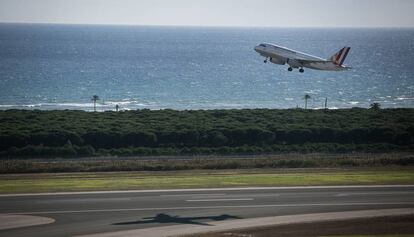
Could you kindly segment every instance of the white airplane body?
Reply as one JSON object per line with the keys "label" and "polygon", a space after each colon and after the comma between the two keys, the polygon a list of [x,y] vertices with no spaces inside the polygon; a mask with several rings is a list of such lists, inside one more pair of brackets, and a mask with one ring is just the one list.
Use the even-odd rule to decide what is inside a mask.
{"label": "white airplane body", "polygon": [[299,72],[303,73],[305,68],[328,71],[340,71],[350,69],[350,68],[343,65],[343,64],[350,50],[350,47],[345,47],[332,56],[328,59],[324,59],[319,57],[308,54],[290,49],[276,45],[267,43],[264,43],[259,45],[254,48],[260,55],[266,58],[264,62],[267,63],[268,60],[275,64],[283,65],[288,64],[289,66],[288,70],[291,71],[295,68],[299,68]]}

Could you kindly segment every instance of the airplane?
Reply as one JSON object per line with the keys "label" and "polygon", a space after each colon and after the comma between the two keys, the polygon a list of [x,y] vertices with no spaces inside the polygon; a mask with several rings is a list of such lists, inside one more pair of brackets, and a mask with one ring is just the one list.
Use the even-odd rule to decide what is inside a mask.
{"label": "airplane", "polygon": [[304,73],[304,68],[308,68],[317,70],[332,71],[341,71],[351,69],[343,65],[344,62],[350,50],[350,47],[345,47],[332,56],[328,59],[325,59],[315,56],[301,52],[284,47],[273,44],[267,43],[261,43],[253,49],[262,56],[265,57],[264,63],[267,63],[269,61],[275,64],[283,65],[288,64],[289,66],[288,71],[293,71],[293,68],[298,68],[300,73]]}

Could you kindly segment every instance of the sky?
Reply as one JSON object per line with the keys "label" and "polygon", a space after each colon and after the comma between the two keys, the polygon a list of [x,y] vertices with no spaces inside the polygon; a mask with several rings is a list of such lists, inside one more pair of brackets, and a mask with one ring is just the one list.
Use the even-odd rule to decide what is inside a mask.
{"label": "sky", "polygon": [[414,0],[276,0],[0,0],[0,22],[54,23],[79,24],[116,24],[139,25],[167,25],[216,26],[292,27],[414,27]]}

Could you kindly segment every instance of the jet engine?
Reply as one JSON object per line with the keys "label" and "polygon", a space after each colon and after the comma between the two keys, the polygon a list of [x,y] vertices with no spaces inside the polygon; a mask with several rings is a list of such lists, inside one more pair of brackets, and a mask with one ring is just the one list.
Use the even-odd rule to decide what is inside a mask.
{"label": "jet engine", "polygon": [[292,59],[288,59],[287,62],[292,68],[299,68],[303,66],[302,63],[301,64],[298,60]]}
{"label": "jet engine", "polygon": [[272,58],[271,57],[270,61],[275,64],[284,65],[286,62],[284,59]]}

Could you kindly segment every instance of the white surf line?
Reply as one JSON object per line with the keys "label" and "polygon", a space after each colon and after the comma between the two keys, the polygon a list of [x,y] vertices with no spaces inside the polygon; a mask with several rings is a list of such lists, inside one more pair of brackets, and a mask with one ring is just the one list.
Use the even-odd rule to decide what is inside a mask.
{"label": "white surf line", "polygon": [[73,192],[39,193],[6,194],[0,194],[0,197],[7,197],[30,196],[36,196],[59,195],[76,195],[99,194],[117,194],[140,193],[146,193],[169,192],[199,192],[222,191],[240,191],[263,190],[279,190],[308,189],[337,189],[364,188],[414,188],[414,185],[342,185],[344,186],[338,185],[334,186],[296,186],[274,187],[258,187],[224,188],[211,188],[189,189],[171,189],[149,190],[126,190],[104,191],[95,191]]}
{"label": "white surf line", "polygon": [[239,198],[237,199],[194,199],[186,200],[186,202],[215,202],[232,201],[251,201],[255,199],[251,198]]}
{"label": "white surf line", "polygon": [[0,214],[17,215],[26,215],[49,214],[61,214],[84,213],[88,213],[111,212],[118,212],[141,211],[158,211],[181,210],[204,209],[220,209],[243,208],[256,208],[279,207],[296,207],[319,206],[356,206],[367,205],[371,206],[380,205],[414,205],[414,202],[395,202],[385,203],[380,203],[320,203],[298,204],[279,204],[257,205],[245,205],[213,206],[204,206],[182,207],[177,207],[143,208],[139,208],[117,209],[100,209],[80,210],[52,211],[25,212],[5,213],[0,213]]}

